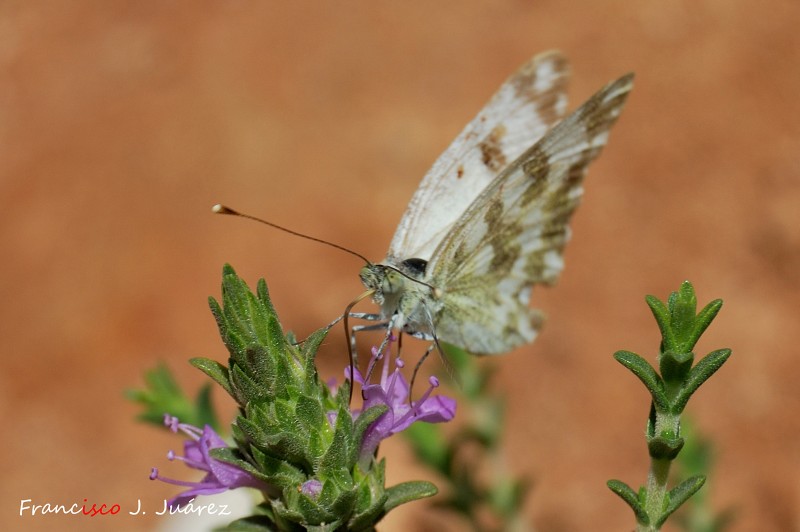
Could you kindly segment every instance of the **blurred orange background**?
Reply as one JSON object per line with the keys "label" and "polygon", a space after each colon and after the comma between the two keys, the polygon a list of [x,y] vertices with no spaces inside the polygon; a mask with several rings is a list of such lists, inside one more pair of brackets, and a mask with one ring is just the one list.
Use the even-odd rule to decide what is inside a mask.
{"label": "blurred orange background", "polygon": [[[205,299],[219,293],[221,266],[229,261],[250,284],[265,276],[284,325],[302,336],[332,320],[362,289],[356,273],[362,264],[347,255],[241,220],[211,215],[210,205],[221,202],[381,259],[406,204],[428,166],[519,64],[538,52],[558,47],[572,60],[571,109],[605,83],[633,69],[636,87],[601,159],[592,166],[559,286],[534,292],[535,304],[550,316],[537,343],[493,361],[499,369],[495,384],[509,402],[505,449],[510,470],[534,483],[525,512],[539,531],[630,530],[633,514],[603,484],[611,477],[641,486],[649,466],[643,436],[649,401],[643,386],[610,357],[616,349],[632,349],[654,361],[659,335],[642,297],[648,292],[663,299],[686,278],[695,284],[701,304],[720,296],[726,303],[697,353],[730,346],[733,356],[690,402],[687,413],[716,446],[717,463],[706,486],[714,509],[737,508],[736,531],[800,529],[800,406],[797,322],[800,278],[800,3],[789,1],[708,0],[693,2],[576,1],[302,2],[4,2],[0,8],[0,194],[4,209],[0,245],[4,252],[0,324],[4,348],[0,390],[4,437],[0,524],[4,530],[150,530],[163,525],[157,517],[18,517],[20,500],[59,503],[155,504],[176,490],[147,476],[181,440],[132,420],[139,410],[123,398],[123,389],[142,386],[142,373],[164,359],[191,391],[205,380],[184,361],[195,355],[226,359]],[[381,530],[460,529],[422,501],[391,513]],[[399,440],[385,444],[389,482],[429,477]],[[327,340],[326,371],[338,376],[343,366],[343,334],[337,329]],[[215,393],[226,416],[234,414],[229,400]]]}

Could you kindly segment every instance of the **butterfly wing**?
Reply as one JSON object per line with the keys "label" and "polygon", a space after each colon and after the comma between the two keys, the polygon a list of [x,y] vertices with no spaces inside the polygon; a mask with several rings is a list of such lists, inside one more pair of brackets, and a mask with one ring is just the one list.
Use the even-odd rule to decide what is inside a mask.
{"label": "butterfly wing", "polygon": [[560,120],[566,109],[565,90],[569,75],[568,61],[558,52],[548,52],[532,58],[504,83],[478,115],[472,120],[433,165],[421,182],[400,222],[389,248],[386,262],[396,264],[405,259],[418,258],[429,260],[435,248],[471,203],[499,173],[504,167],[540,138],[556,121]]}
{"label": "butterfly wing", "polygon": [[600,153],[632,87],[633,75],[629,74],[604,87],[504,170],[473,202],[436,249],[428,265],[426,281],[439,289],[439,314],[434,318],[436,334],[440,340],[458,345],[476,354],[501,353],[533,340],[542,320],[541,312],[528,308],[531,286],[536,283],[553,284],[563,268],[562,251],[569,237],[568,222],[582,196],[582,182],[588,165]]}

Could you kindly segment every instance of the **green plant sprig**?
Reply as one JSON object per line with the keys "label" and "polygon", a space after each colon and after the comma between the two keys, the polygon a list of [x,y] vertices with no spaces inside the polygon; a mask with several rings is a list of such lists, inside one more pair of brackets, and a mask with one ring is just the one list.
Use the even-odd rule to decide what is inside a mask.
{"label": "green plant sprig", "polygon": [[628,351],[616,351],[614,358],[633,373],[647,388],[652,398],[646,433],[647,445],[651,460],[647,483],[637,492],[620,480],[609,480],[607,486],[630,506],[636,518],[638,532],[649,532],[659,530],[669,516],[702,487],[706,480],[703,474],[694,475],[668,491],[667,485],[671,463],[684,445],[680,424],[680,417],[688,401],[701,385],[717,371],[731,355],[731,349],[719,349],[708,354],[693,366],[695,355],[693,350],[698,340],[716,316],[723,303],[719,299],[712,301],[696,314],[697,302],[694,287],[686,280],[677,292],[671,294],[666,304],[652,295],[645,298],[659,327],[662,337],[658,358],[659,374],[641,355]]}

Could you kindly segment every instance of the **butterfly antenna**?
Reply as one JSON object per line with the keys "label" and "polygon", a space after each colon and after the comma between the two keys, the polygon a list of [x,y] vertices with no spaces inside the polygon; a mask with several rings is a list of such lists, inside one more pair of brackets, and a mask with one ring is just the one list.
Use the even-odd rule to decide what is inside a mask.
{"label": "butterfly antenna", "polygon": [[324,244],[333,248],[346,252],[359,258],[367,264],[372,264],[369,260],[362,255],[356,252],[338,244],[298,232],[260,218],[248,214],[242,213],[221,204],[217,204],[212,207],[212,212],[216,213],[241,217],[255,221],[285,232],[305,239]]}
{"label": "butterfly antenna", "polygon": [[352,308],[362,300],[373,295],[375,291],[374,289],[370,289],[360,295],[350,303],[347,306],[343,314],[343,322],[345,330],[345,334],[348,339],[347,343],[348,351],[350,374],[350,380],[349,399],[348,404],[352,403],[352,398],[355,381],[356,356],[353,349],[353,341],[351,341],[351,333],[349,325],[349,318]]}

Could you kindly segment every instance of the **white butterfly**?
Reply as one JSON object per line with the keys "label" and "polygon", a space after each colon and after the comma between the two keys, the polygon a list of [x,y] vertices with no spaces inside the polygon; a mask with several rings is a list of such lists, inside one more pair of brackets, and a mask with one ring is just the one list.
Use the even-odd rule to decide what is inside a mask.
{"label": "white butterfly", "polygon": [[570,71],[566,59],[555,51],[534,57],[511,76],[433,165],[420,184],[398,226],[384,262],[364,266],[359,274],[369,296],[382,308],[380,314],[355,314],[351,316],[381,321],[380,328],[397,329],[416,337],[450,343],[476,355],[502,353],[533,340],[543,320],[542,312],[528,307],[533,284],[554,284],[563,267],[562,251],[569,237],[568,222],[582,195],[582,183],[588,164],[600,153],[631,89],[634,75],[628,74],[605,86],[574,112],[562,120],[566,107],[565,89]]}

